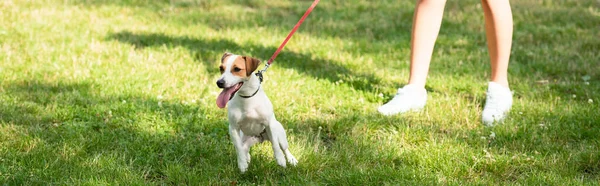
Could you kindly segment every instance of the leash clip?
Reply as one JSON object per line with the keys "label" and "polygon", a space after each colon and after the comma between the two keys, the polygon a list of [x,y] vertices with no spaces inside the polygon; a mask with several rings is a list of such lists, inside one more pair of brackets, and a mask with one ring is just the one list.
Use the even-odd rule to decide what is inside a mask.
{"label": "leash clip", "polygon": [[263,73],[267,71],[267,70],[270,66],[270,64],[268,63],[266,63],[264,68],[263,69],[258,71],[256,74],[256,77],[257,75],[261,83],[263,82]]}
{"label": "leash clip", "polygon": [[261,84],[263,81],[263,74],[262,73],[263,71],[262,70],[254,74],[259,78]]}

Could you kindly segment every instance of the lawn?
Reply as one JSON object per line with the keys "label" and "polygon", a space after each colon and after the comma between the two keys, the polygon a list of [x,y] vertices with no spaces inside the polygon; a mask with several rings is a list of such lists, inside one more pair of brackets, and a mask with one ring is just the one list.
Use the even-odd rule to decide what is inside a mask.
{"label": "lawn", "polygon": [[480,117],[490,68],[486,45],[482,13],[479,1],[448,1],[443,24],[433,57],[427,86],[429,101],[424,111],[389,117],[378,114],[375,109],[394,95],[396,90],[407,82],[409,70],[409,43],[414,1],[380,1],[338,0],[322,1],[294,36],[266,74],[263,86],[274,105],[276,115],[287,130],[291,152],[300,160],[297,167],[282,168],[275,163],[269,143],[258,144],[251,150],[252,162],[247,173],[239,172],[227,130],[226,109],[218,109],[215,100],[220,90],[214,85],[219,75],[219,60],[224,51],[268,59],[312,1],[222,0],[42,0],[38,1],[4,0],[0,2],[0,182],[9,185],[237,185],[472,185],[598,185],[600,177],[600,2],[596,0],[516,0],[512,2],[515,26],[509,81],[514,92],[514,105],[509,117],[502,125],[483,127]]}

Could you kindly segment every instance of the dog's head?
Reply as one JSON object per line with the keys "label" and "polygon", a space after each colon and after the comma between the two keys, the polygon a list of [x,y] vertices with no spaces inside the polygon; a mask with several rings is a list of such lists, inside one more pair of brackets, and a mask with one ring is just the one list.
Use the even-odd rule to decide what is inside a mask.
{"label": "dog's head", "polygon": [[217,104],[220,108],[224,108],[226,104],[235,94],[238,90],[242,87],[243,83],[251,77],[253,72],[259,67],[260,61],[257,59],[250,57],[237,55],[229,53],[225,53],[221,59],[221,63],[219,67],[221,74],[221,76],[216,83],[219,88],[224,89],[219,95],[217,99]]}

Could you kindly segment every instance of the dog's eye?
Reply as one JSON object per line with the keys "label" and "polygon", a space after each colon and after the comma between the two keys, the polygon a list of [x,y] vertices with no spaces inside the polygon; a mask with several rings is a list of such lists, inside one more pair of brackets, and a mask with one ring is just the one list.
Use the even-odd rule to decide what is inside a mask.
{"label": "dog's eye", "polygon": [[238,72],[242,70],[243,69],[241,69],[237,67],[236,66],[233,70],[235,71],[233,72]]}
{"label": "dog's eye", "polygon": [[224,67],[220,66],[219,68],[221,73],[225,72],[224,71]]}

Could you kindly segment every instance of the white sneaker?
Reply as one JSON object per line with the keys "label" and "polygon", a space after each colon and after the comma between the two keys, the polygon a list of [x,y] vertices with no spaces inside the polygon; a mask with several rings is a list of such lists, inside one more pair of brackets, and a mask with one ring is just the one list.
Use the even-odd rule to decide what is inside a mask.
{"label": "white sneaker", "polygon": [[488,89],[486,95],[486,103],[483,110],[482,115],[482,121],[484,125],[490,126],[494,125],[494,122],[498,122],[504,119],[508,113],[512,106],[512,93],[509,88],[503,86],[497,83],[493,82],[489,82]]}
{"label": "white sneaker", "polygon": [[422,109],[425,105],[427,98],[427,91],[423,88],[419,88],[409,84],[403,87],[398,89],[397,93],[392,100],[385,104],[379,107],[378,110],[381,114],[386,115],[392,115],[396,114],[403,113],[413,110],[418,110]]}

